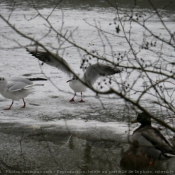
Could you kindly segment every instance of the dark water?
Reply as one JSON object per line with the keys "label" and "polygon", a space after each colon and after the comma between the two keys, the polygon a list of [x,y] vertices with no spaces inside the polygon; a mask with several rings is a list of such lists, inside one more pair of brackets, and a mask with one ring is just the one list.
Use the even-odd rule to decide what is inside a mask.
{"label": "dark water", "polygon": [[[135,174],[130,171],[120,169],[120,162],[123,152],[125,148],[122,144],[116,141],[100,140],[86,139],[82,138],[78,135],[73,135],[68,132],[67,133],[61,132],[52,132],[48,129],[44,128],[32,129],[25,126],[21,126],[16,124],[12,124],[10,125],[5,123],[0,125],[1,148],[3,151],[0,155],[0,174],[6,175],[11,174],[16,175],[20,174],[23,175],[27,174],[31,175],[40,174],[50,175],[51,174],[56,175],[60,175],[64,174],[69,175],[74,174],[87,175],[105,175],[109,174],[114,175],[124,175],[127,171],[131,174]],[[157,164],[153,167],[148,167],[147,171],[151,171],[148,173],[144,173],[138,170],[136,174],[148,174],[152,175],[156,169],[161,169]],[[6,141],[10,139],[10,143]]]}
{"label": "dark water", "polygon": [[[94,7],[108,8],[112,7],[116,7],[116,6],[124,8],[134,8],[132,7],[140,8],[153,9],[153,7],[150,2],[149,0],[104,0],[32,0],[34,1],[28,0],[22,0],[24,1],[18,0],[5,0],[4,2],[9,6],[13,6],[14,4],[20,7],[27,8],[33,7],[33,5],[37,6],[37,8],[44,8],[55,7],[55,6],[58,8],[62,7],[63,8],[70,8],[74,9],[77,8],[86,9]],[[161,9],[173,11],[175,10],[175,0],[151,0],[152,3],[156,8]]]}

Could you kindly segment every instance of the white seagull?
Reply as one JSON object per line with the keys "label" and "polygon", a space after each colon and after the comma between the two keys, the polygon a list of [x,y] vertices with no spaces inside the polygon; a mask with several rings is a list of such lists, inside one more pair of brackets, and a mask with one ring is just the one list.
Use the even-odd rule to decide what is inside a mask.
{"label": "white seagull", "polygon": [[[98,63],[88,66],[82,78],[80,79],[83,81],[81,81],[75,76],[70,80],[68,80],[70,88],[74,91],[74,95],[70,102],[73,102],[76,95],[76,92],[80,92],[81,94],[81,98],[80,102],[84,102],[84,100],[82,98],[82,92],[86,92],[87,86],[93,87],[92,86],[99,77],[104,76],[113,75],[113,74],[122,72],[123,71],[118,68],[114,67],[100,63]],[[71,70],[72,70],[69,65],[63,58],[58,55],[54,54],[51,52],[37,50],[27,49],[29,48],[25,49],[33,56],[40,60],[41,61],[51,66],[55,67],[59,69],[70,76],[72,75]]]}
{"label": "white seagull", "polygon": [[[12,101],[11,105],[7,108],[3,110],[10,110],[14,102],[14,101],[18,101],[18,100],[22,99],[24,104],[22,107],[23,108],[27,107],[26,106],[26,103],[24,99],[26,97],[30,94],[34,92],[33,86],[38,84],[33,84],[33,82],[28,79],[19,77],[11,77],[7,79],[3,77],[0,77],[0,94],[4,97],[8,99],[12,99]],[[34,79],[33,80],[34,82]]]}

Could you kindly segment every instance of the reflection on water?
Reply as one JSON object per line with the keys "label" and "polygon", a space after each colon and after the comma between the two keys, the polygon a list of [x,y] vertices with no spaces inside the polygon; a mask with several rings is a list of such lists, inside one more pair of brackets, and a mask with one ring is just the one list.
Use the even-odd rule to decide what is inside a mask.
{"label": "reflection on water", "polygon": [[4,133],[3,139],[1,133],[0,136],[2,143],[3,148],[4,146],[3,152],[0,157],[1,162],[0,167],[1,171],[5,174],[11,173],[16,174],[25,174],[25,172],[29,172],[26,174],[38,174],[34,172],[40,172],[46,174],[101,174],[103,171],[103,174],[109,174],[106,172],[120,170],[119,163],[118,161],[121,154],[122,147],[119,142],[100,140],[99,141],[82,139],[76,136],[73,136],[69,134],[58,134],[60,133],[52,134],[46,133],[42,130],[43,131],[29,133],[24,135],[20,137],[13,135],[8,135],[12,142],[10,145]]}
{"label": "reflection on water", "polygon": [[[7,139],[1,135],[2,146],[7,146],[4,149],[3,153],[0,157],[1,161],[0,167],[1,171],[5,174],[13,173],[14,174],[25,174],[25,173],[33,175],[36,174],[52,174],[57,175],[64,174],[68,175],[73,174],[80,174],[82,175],[87,174],[91,175],[104,174],[120,175],[121,174],[133,174],[136,170],[140,170],[140,167],[135,166],[130,169],[121,169],[120,165],[120,161],[123,155],[124,148],[122,143],[116,141],[108,140],[90,140],[84,139],[68,134],[58,134],[60,133],[52,134],[46,133],[42,130],[40,131],[21,135],[21,137],[17,137],[10,135],[7,136],[13,141],[10,145],[9,143],[4,141]],[[152,167],[148,167],[144,169],[145,173],[143,171],[142,174],[154,174],[155,170],[158,166],[160,170],[160,165]],[[141,173],[139,171],[135,174]]]}
{"label": "reflection on water", "polygon": [[[26,8],[33,7],[34,4],[37,8],[51,8],[59,4],[59,9],[60,7],[67,8],[76,8],[87,9],[91,7],[100,7],[107,8],[112,6],[116,6],[116,4],[120,7],[130,8],[134,6],[135,6],[138,8],[152,8],[148,0],[107,0],[109,1],[105,0],[62,0],[61,2],[57,0],[32,0],[34,1],[28,0],[22,0],[24,1],[18,0],[6,0],[2,2],[4,2],[10,6],[11,6],[14,4],[20,7]],[[161,9],[172,10],[174,11],[175,7],[175,2],[170,0],[152,0],[152,1],[155,6],[156,7]]]}

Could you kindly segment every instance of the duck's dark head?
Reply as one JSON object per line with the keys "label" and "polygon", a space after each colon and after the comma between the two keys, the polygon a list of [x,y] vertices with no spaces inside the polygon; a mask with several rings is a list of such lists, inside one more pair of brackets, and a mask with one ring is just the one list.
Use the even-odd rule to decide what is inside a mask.
{"label": "duck's dark head", "polygon": [[140,113],[139,113],[136,119],[131,122],[133,123],[137,123],[138,122],[142,124],[140,125],[151,125],[151,118],[144,112]]}

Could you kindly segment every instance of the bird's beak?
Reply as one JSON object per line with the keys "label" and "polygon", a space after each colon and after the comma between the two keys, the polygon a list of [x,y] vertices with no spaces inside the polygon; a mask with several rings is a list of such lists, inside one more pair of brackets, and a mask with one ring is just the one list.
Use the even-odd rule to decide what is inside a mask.
{"label": "bird's beak", "polygon": [[67,83],[71,81],[73,80],[71,79],[66,82]]}
{"label": "bird's beak", "polygon": [[131,123],[137,123],[138,122],[136,118],[135,120],[131,121]]}

